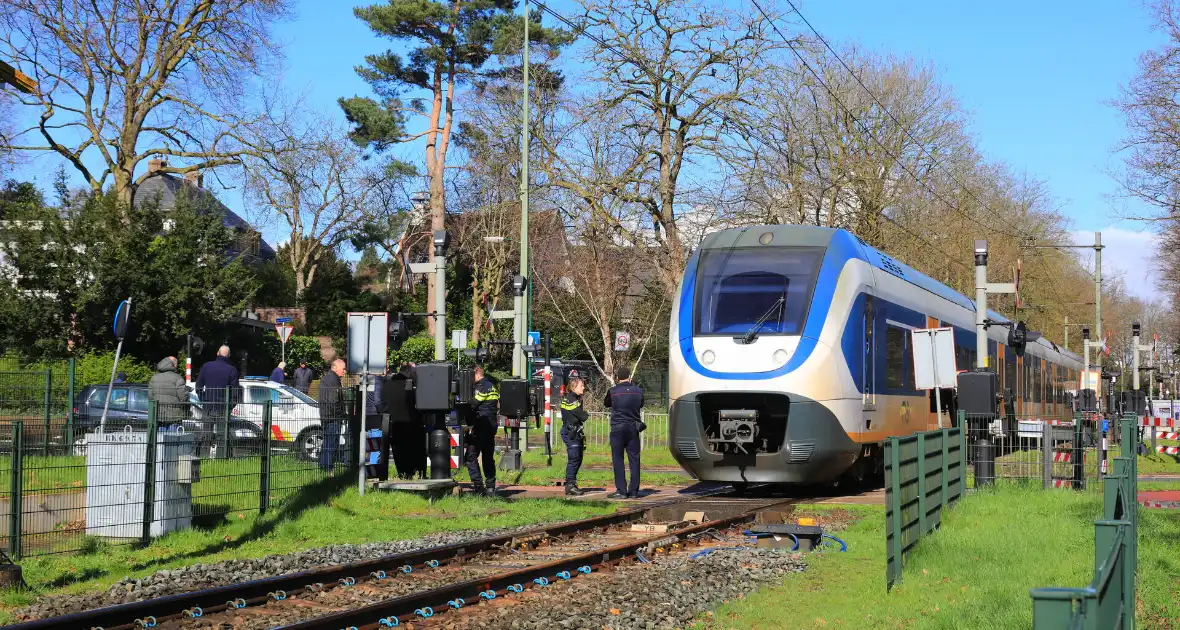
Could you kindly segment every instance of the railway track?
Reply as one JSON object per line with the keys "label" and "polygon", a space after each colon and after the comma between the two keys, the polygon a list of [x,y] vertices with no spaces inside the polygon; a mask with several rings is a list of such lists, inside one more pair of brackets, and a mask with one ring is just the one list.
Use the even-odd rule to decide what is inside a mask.
{"label": "railway track", "polygon": [[[648,505],[600,517],[540,527],[521,532],[362,561],[27,622],[12,627],[23,630],[50,628],[98,628],[109,630],[140,628],[277,628],[325,629],[394,627],[410,621],[424,621],[451,609],[474,606],[483,601],[512,596],[526,590],[584,575],[629,558],[643,557],[706,539],[727,528],[738,527],[759,518],[759,514],[797,502],[793,499],[696,498]],[[705,514],[703,522],[685,521],[685,513],[696,511]]]}

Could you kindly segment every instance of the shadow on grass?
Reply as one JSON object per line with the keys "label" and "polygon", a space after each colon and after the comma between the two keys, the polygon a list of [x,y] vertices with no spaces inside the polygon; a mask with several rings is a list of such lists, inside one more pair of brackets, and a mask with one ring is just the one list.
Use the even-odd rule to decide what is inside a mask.
{"label": "shadow on grass", "polygon": [[60,588],[68,586],[75,583],[82,582],[105,576],[110,572],[106,570],[91,567],[83,570],[68,574],[61,575],[44,585],[53,588]]}
{"label": "shadow on grass", "polygon": [[135,570],[145,569],[162,563],[205,556],[236,548],[249,542],[267,537],[283,522],[298,519],[304,512],[326,504],[352,486],[355,478],[346,473],[340,473],[306,485],[283,502],[277,510],[272,509],[267,515],[256,519],[249,530],[237,538],[228,538],[195,550],[175,555],[164,556],[133,564],[131,568]]}

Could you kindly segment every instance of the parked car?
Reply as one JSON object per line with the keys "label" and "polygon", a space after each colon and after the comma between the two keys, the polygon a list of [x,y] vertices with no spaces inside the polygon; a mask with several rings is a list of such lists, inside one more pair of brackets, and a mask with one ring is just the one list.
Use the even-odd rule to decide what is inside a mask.
{"label": "parked car", "polygon": [[[241,402],[230,411],[233,418],[249,422],[261,431],[265,422],[264,414],[266,401],[271,402],[271,422],[270,426],[271,440],[283,448],[290,449],[300,458],[311,461],[317,460],[323,441],[323,428],[320,421],[319,408],[316,400],[291,386],[271,381],[265,377],[245,377],[239,381],[242,391]],[[342,433],[339,441],[343,445],[347,443]]]}
{"label": "parked car", "polygon": [[[105,428],[107,432],[122,431],[129,427],[133,430],[146,431],[149,413],[148,396],[148,385],[143,383],[118,383],[110,387],[111,397]],[[108,384],[85,385],[76,396],[74,406],[74,441],[73,452],[78,455],[86,455],[86,435],[98,431],[108,390]],[[231,421],[229,428],[231,457],[237,454],[257,453],[262,439],[261,431],[252,423]],[[188,389],[190,406],[188,417],[181,422],[184,431],[200,436],[206,433],[215,433],[216,429],[211,422],[206,422],[206,413],[190,383]],[[216,457],[217,440],[207,439],[201,442],[208,445],[200,457]]]}

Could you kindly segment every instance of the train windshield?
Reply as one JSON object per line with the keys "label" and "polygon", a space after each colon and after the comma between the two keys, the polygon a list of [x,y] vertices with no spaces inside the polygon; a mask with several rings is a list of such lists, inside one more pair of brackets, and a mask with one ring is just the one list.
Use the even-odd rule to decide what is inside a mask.
{"label": "train windshield", "polygon": [[694,314],[694,335],[742,335],[750,331],[764,315],[769,315],[759,329],[761,335],[800,335],[807,314],[811,295],[824,252],[823,248],[787,247],[752,247],[702,251],[698,265]]}

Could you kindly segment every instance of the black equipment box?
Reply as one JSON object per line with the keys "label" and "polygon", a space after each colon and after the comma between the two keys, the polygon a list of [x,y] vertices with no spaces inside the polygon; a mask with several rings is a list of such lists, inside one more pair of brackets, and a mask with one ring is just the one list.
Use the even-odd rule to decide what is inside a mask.
{"label": "black equipment box", "polygon": [[[801,551],[810,551],[819,546],[822,536],[822,528],[818,526],[809,526],[793,524],[762,524],[750,526],[750,531],[755,534],[769,534],[779,537],[793,536],[798,543],[796,550]],[[762,548],[762,538],[760,537],[758,546]],[[772,543],[766,546],[779,546]]]}
{"label": "black equipment box", "polygon": [[1120,392],[1122,407],[1124,413],[1133,413],[1140,415],[1146,412],[1147,408],[1145,392],[1131,390]]}
{"label": "black equipment box", "polygon": [[530,394],[528,382],[522,379],[514,378],[501,380],[500,387],[500,404],[499,408],[500,414],[506,417],[519,419],[530,415],[531,410],[529,402]]}
{"label": "black equipment box", "polygon": [[454,367],[451,363],[430,363],[416,366],[417,380],[415,392],[415,407],[420,411],[448,411],[452,409],[452,382]]}
{"label": "black equipment box", "polygon": [[458,370],[457,374],[456,403],[461,405],[473,403],[474,398],[474,386],[475,382],[474,375],[474,370],[467,368]]}
{"label": "black equipment box", "polygon": [[1078,409],[1081,411],[1098,411],[1098,404],[1097,397],[1094,390],[1090,389],[1085,389],[1080,392],[1080,395],[1078,399]]}
{"label": "black equipment box", "polygon": [[975,370],[960,373],[957,380],[958,388],[958,408],[970,416],[976,416],[979,420],[986,416],[988,420],[997,416],[997,381],[995,372],[989,370],[976,368]]}

